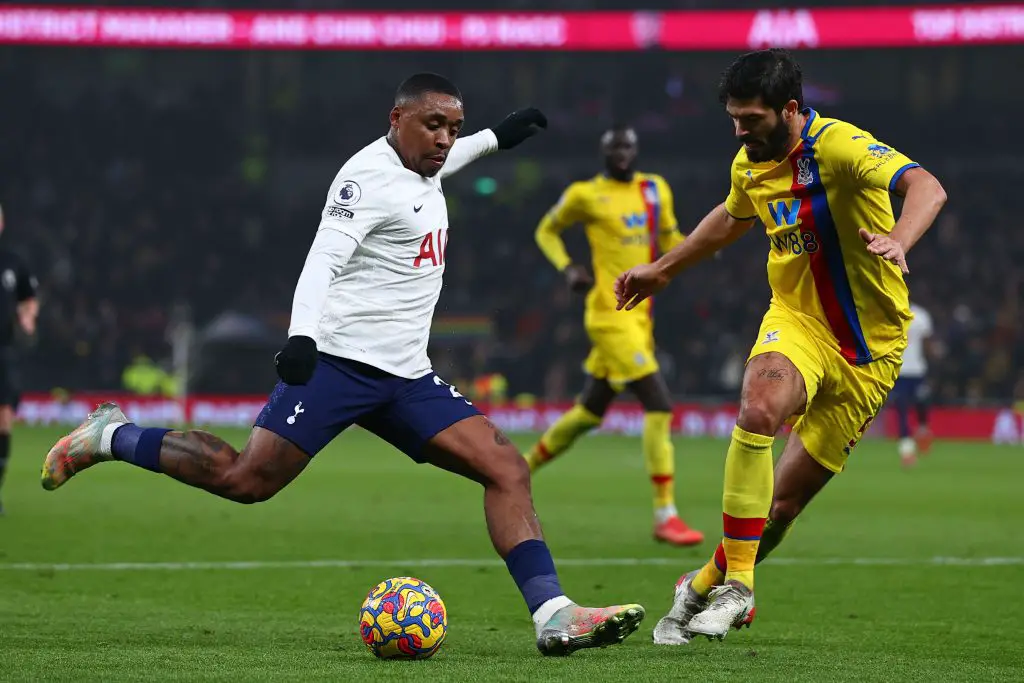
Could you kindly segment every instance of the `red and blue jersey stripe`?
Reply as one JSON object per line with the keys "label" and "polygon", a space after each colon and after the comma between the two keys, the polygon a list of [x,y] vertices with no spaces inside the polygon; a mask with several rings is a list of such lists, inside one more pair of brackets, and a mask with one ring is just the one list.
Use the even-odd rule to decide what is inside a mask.
{"label": "red and blue jersey stripe", "polygon": [[790,157],[793,175],[791,190],[794,197],[801,200],[799,214],[801,229],[813,234],[820,248],[808,254],[813,281],[827,320],[840,346],[841,355],[852,365],[866,364],[872,360],[858,314],[849,278],[846,269],[838,233],[814,151],[815,137],[808,136],[810,120],[805,130],[802,144]]}
{"label": "red and blue jersey stripe", "polygon": [[[644,203],[649,237],[650,263],[658,259],[658,234],[660,222],[660,199],[656,182],[652,179],[645,179],[640,182],[640,190],[642,199]],[[649,312],[653,317],[653,296],[649,305]]]}
{"label": "red and blue jersey stripe", "polygon": [[660,199],[656,182],[652,179],[645,179],[640,182],[640,189],[645,208],[646,217],[650,240],[650,254],[651,262],[656,261],[658,254],[658,233],[660,221]]}

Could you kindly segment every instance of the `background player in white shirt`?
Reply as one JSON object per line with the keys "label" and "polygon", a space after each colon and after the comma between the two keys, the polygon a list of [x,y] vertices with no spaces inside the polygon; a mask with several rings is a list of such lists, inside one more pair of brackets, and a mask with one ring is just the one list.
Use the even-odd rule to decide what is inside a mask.
{"label": "background player in white shirt", "polygon": [[114,403],[104,404],[50,450],[41,475],[44,488],[55,489],[79,471],[104,460],[122,460],[240,503],[265,501],[297,477],[317,452],[353,423],[366,428],[413,458],[465,476],[483,485],[485,514],[491,539],[521,591],[534,620],[538,648],[545,654],[567,654],[577,649],[618,643],[637,628],[645,613],[639,604],[592,609],[575,605],[563,593],[532,504],[528,466],[513,444],[454,388],[435,375],[426,353],[431,318],[441,289],[450,226],[440,179],[486,153],[514,147],[547,125],[545,117],[534,108],[514,112],[495,127],[456,141],[463,125],[463,98],[452,82],[434,74],[416,74],[400,85],[391,111],[389,132],[353,156],[342,168],[331,185],[315,237],[295,291],[288,342],[274,360],[281,380],[271,394],[241,453],[209,432],[145,429],[129,422]]}
{"label": "background player in white shirt", "polygon": [[[903,355],[903,362],[900,373],[891,394],[898,417],[899,435],[899,451],[902,463],[906,468],[916,463],[918,452],[926,453],[930,447],[931,435],[928,420],[928,409],[929,389],[927,381],[929,339],[934,334],[931,315],[917,304],[911,303],[911,311],[914,316],[908,331],[908,343]],[[912,408],[917,412],[917,426],[916,435],[912,435],[910,416]]]}

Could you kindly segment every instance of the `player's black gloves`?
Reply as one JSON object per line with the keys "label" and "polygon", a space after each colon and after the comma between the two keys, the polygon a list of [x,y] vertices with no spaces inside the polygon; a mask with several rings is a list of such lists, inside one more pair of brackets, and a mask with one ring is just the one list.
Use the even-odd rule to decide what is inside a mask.
{"label": "player's black gloves", "polygon": [[275,355],[275,365],[277,373],[281,380],[290,385],[306,385],[312,377],[318,360],[318,353],[316,343],[312,338],[305,336],[294,336],[289,338],[282,350]]}
{"label": "player's black gloves", "polygon": [[525,108],[514,112],[509,115],[500,123],[491,129],[497,140],[499,149],[503,150],[513,148],[540,131],[547,128],[547,118],[542,112],[535,108]]}

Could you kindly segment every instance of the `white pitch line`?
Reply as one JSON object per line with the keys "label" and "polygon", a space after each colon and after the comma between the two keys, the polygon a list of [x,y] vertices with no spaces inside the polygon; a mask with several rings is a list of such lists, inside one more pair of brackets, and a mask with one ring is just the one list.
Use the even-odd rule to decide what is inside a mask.
{"label": "white pitch line", "polygon": [[[299,561],[148,562],[83,563],[0,563],[0,571],[155,571],[230,570],[403,567],[423,568],[436,567],[505,567],[501,559],[469,558],[439,558],[435,559],[373,560],[346,560],[334,559]],[[776,565],[833,566],[970,566],[975,567],[1024,565],[1024,557],[978,557],[886,558],[882,557],[826,558],[793,558],[781,557],[766,560],[765,564]],[[558,567],[666,566],[686,567],[693,563],[693,558],[648,557],[644,558],[577,558],[555,559]]]}

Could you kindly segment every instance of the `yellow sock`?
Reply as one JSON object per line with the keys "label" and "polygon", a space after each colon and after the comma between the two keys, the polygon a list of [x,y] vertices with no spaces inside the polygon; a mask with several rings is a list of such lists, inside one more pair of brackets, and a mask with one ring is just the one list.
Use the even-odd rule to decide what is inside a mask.
{"label": "yellow sock", "polygon": [[592,413],[579,404],[575,405],[555,422],[525,456],[531,471],[535,470],[545,463],[565,452],[579,437],[600,425],[602,418]]}
{"label": "yellow sock", "polygon": [[702,596],[707,596],[714,586],[724,583],[726,562],[723,545],[719,544],[712,559],[704,566],[693,580],[692,586],[695,591]]}
{"label": "yellow sock", "polygon": [[672,414],[667,412],[646,412],[644,418],[642,444],[646,467],[654,489],[654,508],[663,508],[674,505],[674,451],[670,436]]}
{"label": "yellow sock", "polygon": [[759,542],[771,504],[773,489],[773,471],[772,446],[775,437],[750,433],[738,427],[734,428],[726,459],[723,500],[723,515],[724,537],[722,543],[727,566],[724,580],[737,580],[752,590],[754,586],[754,566]]}

